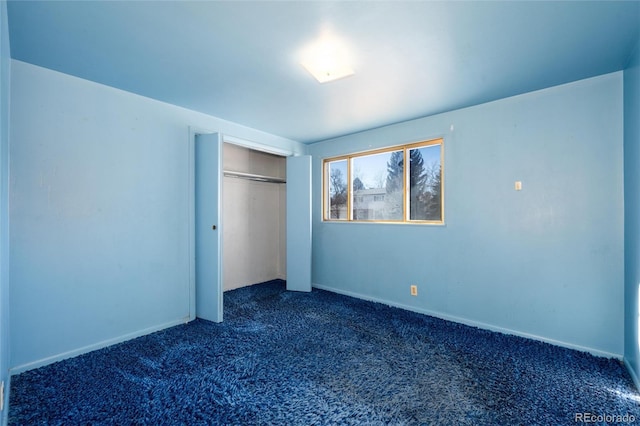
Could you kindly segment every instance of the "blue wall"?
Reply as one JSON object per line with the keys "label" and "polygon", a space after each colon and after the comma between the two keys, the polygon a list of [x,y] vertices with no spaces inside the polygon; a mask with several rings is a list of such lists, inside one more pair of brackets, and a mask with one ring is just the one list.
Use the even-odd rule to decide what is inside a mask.
{"label": "blue wall", "polygon": [[297,143],[198,113],[14,60],[12,64],[11,87],[12,92],[10,153],[11,169],[10,216],[11,368],[17,372],[183,321],[193,315],[190,299],[191,248],[190,217],[192,209],[189,125],[295,151],[303,148]]}
{"label": "blue wall", "polygon": [[[308,152],[314,156],[313,281],[316,286],[498,330],[523,335],[605,355],[623,356],[623,73],[619,72],[456,111],[377,129],[311,145]],[[321,158],[442,136],[445,140],[445,226],[326,223],[321,222]],[[410,297],[409,284],[418,284],[419,296]],[[514,191],[514,181],[522,180],[523,191]]]}
{"label": "blue wall", "polygon": [[10,332],[9,325],[9,236],[8,222],[9,210],[8,195],[9,173],[9,119],[10,53],[6,1],[1,1],[0,6],[0,381],[4,381],[6,386],[5,390],[4,413],[0,413],[0,424],[6,423],[8,408],[9,365],[10,341],[9,336]]}
{"label": "blue wall", "polygon": [[0,424],[6,423],[8,409],[9,363],[9,262],[8,257],[9,253],[8,218],[9,213],[8,200],[9,164],[8,160],[9,138],[9,106],[10,66],[10,53],[7,14],[7,3],[1,0],[0,5],[0,381],[5,381],[5,408],[4,413],[0,413]]}
{"label": "blue wall", "polygon": [[634,51],[628,67],[624,72],[624,170],[625,210],[625,347],[624,352],[625,360],[634,378],[636,384],[640,389],[640,361],[639,316],[640,308],[638,304],[640,280],[640,125],[639,121],[640,113],[640,41]]}

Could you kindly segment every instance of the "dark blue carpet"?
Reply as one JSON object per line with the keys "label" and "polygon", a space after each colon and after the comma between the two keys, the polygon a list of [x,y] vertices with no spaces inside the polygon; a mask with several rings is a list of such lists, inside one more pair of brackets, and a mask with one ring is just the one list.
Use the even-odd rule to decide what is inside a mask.
{"label": "dark blue carpet", "polygon": [[310,293],[285,292],[282,280],[231,291],[225,294],[225,323],[216,324],[200,320],[17,375],[12,378],[9,420],[10,425],[324,425],[342,424],[393,425],[434,424],[459,425],[576,424],[576,413],[606,416],[633,416],[640,423],[640,397],[620,362],[517,337],[481,330],[394,308],[317,290]]}

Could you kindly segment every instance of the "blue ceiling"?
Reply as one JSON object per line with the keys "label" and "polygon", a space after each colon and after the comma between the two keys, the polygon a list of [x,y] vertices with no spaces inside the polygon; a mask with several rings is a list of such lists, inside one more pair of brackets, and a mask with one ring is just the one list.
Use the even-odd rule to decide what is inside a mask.
{"label": "blue ceiling", "polygon": [[[166,1],[8,1],[11,54],[13,58],[195,110],[298,141],[308,143],[406,120],[443,112],[623,69],[640,35],[640,1],[547,2],[390,2],[268,1],[248,2]],[[354,76],[321,85],[299,64],[299,51],[325,30],[342,39],[352,55]]]}

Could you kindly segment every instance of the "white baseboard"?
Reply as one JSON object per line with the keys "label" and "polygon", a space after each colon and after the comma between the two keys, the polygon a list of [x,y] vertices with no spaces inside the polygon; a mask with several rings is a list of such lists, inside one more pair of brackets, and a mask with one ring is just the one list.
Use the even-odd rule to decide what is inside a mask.
{"label": "white baseboard", "polygon": [[526,338],[528,339],[540,341],[558,346],[589,353],[596,356],[624,360],[622,355],[561,341],[523,332],[455,316],[450,315],[439,312],[393,302],[354,292],[347,291],[329,286],[314,283],[312,287],[320,289],[360,299],[374,302],[442,319],[478,328]]}
{"label": "white baseboard", "polygon": [[151,327],[103,341],[77,349],[55,355],[38,360],[14,367],[10,368],[10,375],[15,375],[30,370],[34,369],[66,359],[110,346],[139,337],[174,326],[184,324],[190,321],[189,317],[177,320]]}

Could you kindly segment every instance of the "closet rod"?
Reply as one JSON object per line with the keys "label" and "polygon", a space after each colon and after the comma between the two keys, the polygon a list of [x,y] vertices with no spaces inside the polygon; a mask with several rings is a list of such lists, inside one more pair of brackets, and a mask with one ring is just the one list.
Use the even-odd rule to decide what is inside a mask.
{"label": "closet rod", "polygon": [[242,172],[225,170],[223,175],[226,177],[240,178],[255,181],[273,183],[286,183],[286,179],[282,178],[269,176],[250,173],[246,173]]}

